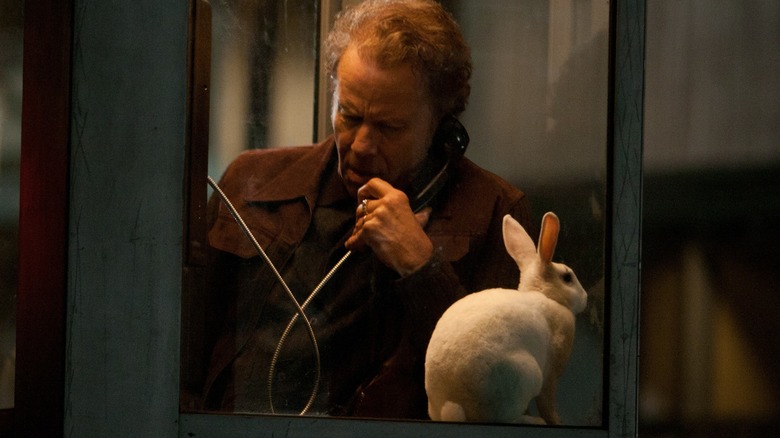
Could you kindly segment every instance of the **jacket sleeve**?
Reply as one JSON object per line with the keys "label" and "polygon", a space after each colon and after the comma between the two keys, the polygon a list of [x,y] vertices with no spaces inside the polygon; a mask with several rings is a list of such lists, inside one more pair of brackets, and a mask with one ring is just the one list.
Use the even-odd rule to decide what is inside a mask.
{"label": "jacket sleeve", "polygon": [[[525,226],[529,226],[530,214],[527,201],[521,193],[517,192],[517,196],[506,198],[495,204],[488,225],[478,233],[479,237],[472,239],[465,254],[456,261],[448,261],[444,247],[440,247],[425,266],[411,275],[394,281],[392,285],[392,291],[402,307],[404,320],[399,323],[402,331],[400,343],[396,350],[383,364],[374,377],[355,393],[351,414],[356,416],[400,418],[427,418],[427,399],[424,387],[424,363],[428,342],[439,318],[450,305],[467,294],[489,287],[516,287],[519,280],[519,273],[516,265],[504,249],[502,231],[503,215],[510,214]],[[453,244],[459,247],[462,243],[462,239],[453,239]]]}
{"label": "jacket sleeve", "polygon": [[438,320],[447,308],[459,299],[470,293],[493,287],[516,288],[519,282],[519,271],[517,265],[506,252],[503,242],[502,224],[504,215],[509,214],[530,230],[530,209],[526,198],[522,195],[507,205],[500,203],[496,205],[489,225],[479,239],[474,239],[467,254],[459,261],[448,262],[441,251],[436,251],[429,262],[419,270],[410,276],[396,280],[394,287],[396,295],[402,302],[410,331],[410,340],[417,350],[425,352],[428,342]]}
{"label": "jacket sleeve", "polygon": [[395,291],[402,304],[408,319],[407,323],[412,343],[419,349],[425,349],[429,339],[439,318],[450,305],[468,293],[462,284],[451,263],[445,260],[440,253],[436,252],[428,263],[415,273],[407,277],[397,280],[394,286]]}

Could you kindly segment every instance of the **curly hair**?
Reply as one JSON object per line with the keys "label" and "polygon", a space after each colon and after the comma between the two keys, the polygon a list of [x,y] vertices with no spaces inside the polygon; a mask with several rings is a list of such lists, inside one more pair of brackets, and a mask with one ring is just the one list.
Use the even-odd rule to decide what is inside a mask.
{"label": "curly hair", "polygon": [[334,85],[339,61],[346,50],[353,47],[357,49],[360,56],[378,63],[381,67],[391,67],[408,63],[416,73],[421,75],[437,110],[442,114],[458,115],[465,110],[470,92],[469,80],[472,68],[470,52],[458,25],[453,18],[438,2],[431,0],[367,0],[340,13],[324,44],[325,69]]}

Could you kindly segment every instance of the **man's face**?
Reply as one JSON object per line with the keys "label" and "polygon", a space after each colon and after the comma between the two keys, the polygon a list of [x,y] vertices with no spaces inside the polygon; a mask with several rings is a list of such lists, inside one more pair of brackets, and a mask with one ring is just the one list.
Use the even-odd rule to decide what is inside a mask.
{"label": "man's face", "polygon": [[361,59],[355,48],[349,48],[343,55],[338,65],[332,118],[339,159],[339,173],[351,195],[356,196],[357,190],[373,177],[378,177],[401,189],[409,182],[412,174],[424,159],[433,136],[435,125],[431,101],[421,79],[414,74],[410,66],[403,65],[386,69],[379,68],[375,63]]}

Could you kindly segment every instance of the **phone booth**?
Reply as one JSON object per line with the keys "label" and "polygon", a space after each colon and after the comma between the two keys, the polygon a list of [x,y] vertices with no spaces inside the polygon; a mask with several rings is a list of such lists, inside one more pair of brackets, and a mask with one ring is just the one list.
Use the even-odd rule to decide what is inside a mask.
{"label": "phone booth", "polygon": [[[208,354],[197,342],[210,309],[201,308],[208,176],[218,177],[239,149],[287,144],[315,141],[329,135],[329,96],[318,58],[320,39],[347,1],[247,2],[96,2],[47,1],[26,4],[17,358],[14,428],[17,436],[293,436],[367,434],[450,436],[633,436],[637,434],[637,391],[642,105],[645,1],[595,2],[585,16],[591,33],[578,34],[559,2],[540,0],[517,2],[442,1],[459,20],[474,49],[475,65],[500,74],[474,77],[473,106],[462,118],[473,144],[465,154],[511,181],[519,162],[512,149],[500,149],[524,132],[534,136],[527,143],[547,145],[545,150],[523,149],[534,158],[520,183],[541,208],[562,211],[574,219],[588,206],[587,221],[564,231],[573,243],[568,253],[582,262],[590,291],[601,293],[601,306],[582,318],[583,334],[573,353],[582,365],[561,382],[571,396],[562,408],[571,420],[557,427],[315,417],[261,414],[232,415],[200,412],[196,409],[198,361]],[[562,128],[577,123],[566,109],[575,97],[564,87],[588,60],[577,59],[579,41],[603,62],[593,74],[603,85],[595,99],[603,127],[590,143],[595,150],[579,156],[565,147],[577,137]],[[489,16],[496,31],[518,39],[490,39],[481,20]],[[506,69],[543,85],[525,88]],[[518,25],[524,15],[543,16],[542,22]],[[594,180],[562,180],[573,174],[596,175]],[[496,55],[506,46],[518,49],[507,58]],[[526,42],[524,32],[543,35],[534,43]],[[531,55],[547,61],[541,66],[524,60]],[[561,161],[573,157],[570,167],[559,169]],[[251,33],[250,22],[269,40]],[[272,33],[261,24],[276,23]]]}

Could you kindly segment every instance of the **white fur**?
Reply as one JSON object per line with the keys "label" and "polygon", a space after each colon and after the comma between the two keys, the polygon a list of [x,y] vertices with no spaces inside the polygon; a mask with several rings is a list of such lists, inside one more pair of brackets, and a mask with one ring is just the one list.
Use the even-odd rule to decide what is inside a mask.
{"label": "white fur", "polygon": [[[544,218],[538,251],[524,229],[508,215],[504,219],[504,239],[507,250],[520,266],[521,279],[518,289],[491,289],[471,294],[453,304],[440,318],[429,342],[425,366],[425,385],[428,396],[429,414],[432,420],[489,422],[540,423],[558,424],[559,420],[555,407],[555,392],[557,379],[561,375],[569,356],[574,337],[574,315],[585,308],[587,298],[585,292],[569,268],[550,261],[556,243],[559,225],[555,216],[549,212]],[[542,419],[527,416],[528,405],[535,397]],[[561,280],[571,278],[568,283]]]}

